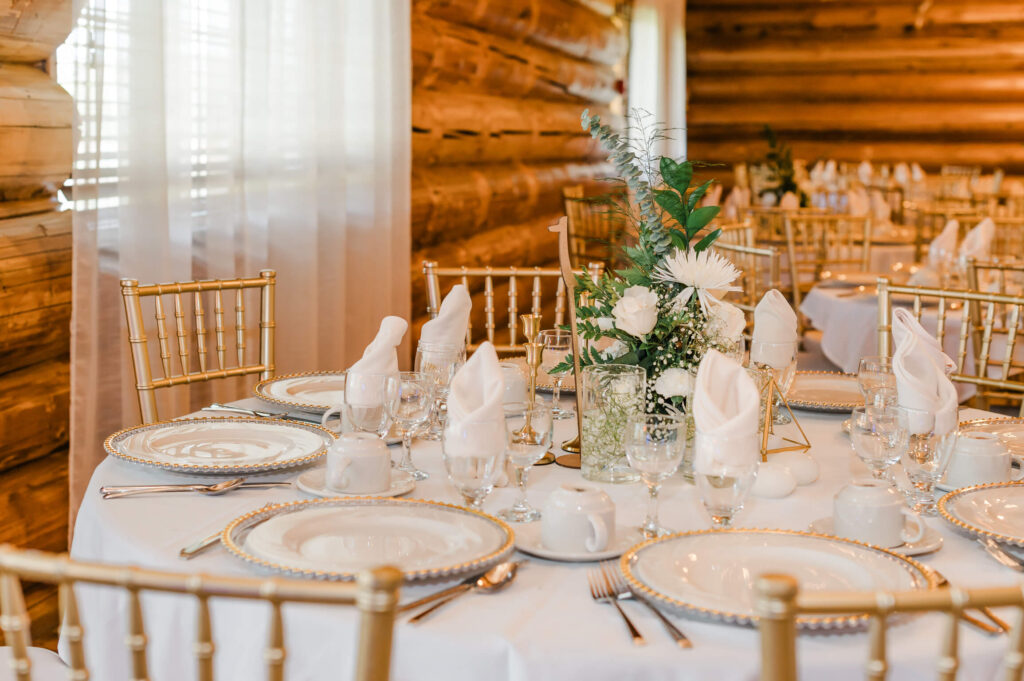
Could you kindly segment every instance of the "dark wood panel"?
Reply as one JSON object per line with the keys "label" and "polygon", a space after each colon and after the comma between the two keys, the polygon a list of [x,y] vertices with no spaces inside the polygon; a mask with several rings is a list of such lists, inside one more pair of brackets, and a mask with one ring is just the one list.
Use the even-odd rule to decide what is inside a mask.
{"label": "dark wood panel", "polygon": [[[70,376],[69,360],[55,359],[0,375],[0,471],[46,456],[67,446],[69,426]],[[7,490],[13,490],[5,475],[0,486],[0,496]]]}

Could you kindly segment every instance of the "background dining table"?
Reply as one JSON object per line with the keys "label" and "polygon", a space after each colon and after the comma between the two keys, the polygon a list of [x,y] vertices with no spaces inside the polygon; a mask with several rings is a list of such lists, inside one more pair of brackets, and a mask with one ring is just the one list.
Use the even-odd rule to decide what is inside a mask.
{"label": "background dining table", "polygon": [[[418,625],[407,624],[408,614],[400,615],[395,632],[392,678],[398,681],[418,679],[518,681],[704,679],[753,681],[759,677],[759,642],[755,629],[673,617],[694,643],[691,650],[676,647],[655,617],[638,603],[622,604],[649,642],[635,647],[613,608],[591,600],[585,572],[593,564],[556,562],[530,557],[513,583],[501,592],[466,595]],[[218,530],[238,516],[265,504],[305,498],[296,488],[237,490],[218,497],[174,493],[102,501],[100,486],[184,481],[188,478],[107,458],[96,470],[78,517],[71,554],[78,560],[137,565],[155,569],[225,575],[254,575],[255,571],[217,545],[189,562],[178,558],[178,549]],[[839,425],[847,415],[800,412],[796,413],[812,444],[811,454],[820,466],[820,479],[782,499],[751,498],[737,520],[738,527],[807,530],[811,521],[831,515],[833,494],[852,477],[865,472]],[[288,654],[285,673],[290,681],[350,678],[356,619],[350,609],[304,605],[285,608]],[[192,650],[196,608],[191,597],[144,594],[151,677],[154,681],[178,681],[196,678]],[[218,679],[262,679],[262,653],[269,616],[265,603],[212,602]],[[82,586],[79,590],[88,658],[95,678],[111,681],[131,678],[125,631],[126,596],[122,590]],[[944,573],[953,584],[967,586],[1013,585],[1021,575],[995,562],[971,539],[955,531],[937,517],[926,521],[945,538],[942,549],[916,559]],[[801,636],[799,642],[803,679],[861,680],[868,647],[865,633]],[[917,617],[889,630],[890,679],[929,679],[933,676],[944,623],[941,616]],[[664,485],[661,512],[662,524],[676,531],[703,530],[711,526],[695,487],[677,475]],[[1007,637],[992,637],[962,626],[960,680],[995,679]],[[446,479],[438,443],[417,441],[413,449],[416,464],[431,474],[408,497],[460,503],[456,492]],[[644,511],[646,491],[638,484],[598,484],[615,499],[620,526],[639,526]],[[557,485],[581,481],[580,472],[551,465],[532,469],[528,497],[538,507]],[[512,504],[514,488],[497,488],[484,503],[491,513]],[[420,585],[403,589],[403,603],[441,587]],[[555,439],[559,443],[574,432],[575,421],[557,421]],[[765,558],[764,571],[782,570],[774,558]],[[983,417],[987,413],[964,409],[961,419]],[[294,478],[294,472],[266,476],[272,480]],[[238,403],[256,407],[255,399]]]}

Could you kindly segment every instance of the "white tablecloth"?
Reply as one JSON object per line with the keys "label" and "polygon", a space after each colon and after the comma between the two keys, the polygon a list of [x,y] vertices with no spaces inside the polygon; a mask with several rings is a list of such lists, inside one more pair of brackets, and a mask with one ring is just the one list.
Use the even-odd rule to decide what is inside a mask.
{"label": "white tablecloth", "polygon": [[[753,681],[758,678],[758,636],[753,629],[676,619],[695,644],[693,650],[680,650],[672,643],[657,620],[637,603],[623,604],[650,644],[634,648],[613,608],[592,602],[584,575],[588,565],[558,563],[532,558],[509,588],[494,595],[469,594],[417,627],[399,622],[395,637],[393,678],[399,681],[419,679],[517,681],[707,679],[718,681]],[[100,485],[163,482],[172,476],[108,459],[96,470],[77,520],[72,554],[75,558],[138,565],[157,569],[237,575],[254,574],[218,546],[188,563],[177,558],[179,548],[224,526],[232,518],[267,503],[302,497],[291,489],[236,491],[223,496],[167,495],[101,501]],[[782,500],[752,499],[739,519],[739,526],[806,529],[810,521],[831,514],[833,494],[860,469],[839,426],[842,416],[798,412],[821,468],[821,479]],[[350,679],[355,617],[348,610],[313,606],[286,608],[288,680]],[[188,597],[162,595],[144,597],[153,681],[182,681],[195,678],[192,650],[194,604]],[[266,609],[262,603],[213,602],[219,679],[246,681],[263,678],[260,649],[265,641]],[[95,678],[110,681],[129,679],[129,657],[124,644],[124,596],[118,589],[80,588],[87,654]],[[1019,576],[991,559],[972,541],[948,529],[940,519],[927,520],[946,537],[942,551],[920,558],[959,585],[1015,584]],[[868,643],[865,634],[799,638],[803,679],[860,680]],[[930,615],[892,629],[888,640],[893,659],[890,679],[931,679],[941,637],[942,619]],[[668,482],[662,494],[662,522],[675,530],[706,529],[710,524],[694,488],[680,478]],[[992,639],[966,627],[962,631],[962,679],[994,679],[1006,638]],[[445,480],[437,443],[417,443],[414,453],[418,465],[432,474],[410,496],[457,502],[456,492]],[[642,519],[645,491],[640,485],[603,485],[616,501],[621,523],[638,524]],[[579,480],[579,472],[548,466],[534,469],[529,488],[531,500],[538,505],[557,484]],[[484,503],[489,512],[507,507],[514,497],[512,488],[497,489]],[[405,602],[438,587],[415,587],[402,593]],[[560,439],[568,436],[574,424],[562,421],[556,429]]]}

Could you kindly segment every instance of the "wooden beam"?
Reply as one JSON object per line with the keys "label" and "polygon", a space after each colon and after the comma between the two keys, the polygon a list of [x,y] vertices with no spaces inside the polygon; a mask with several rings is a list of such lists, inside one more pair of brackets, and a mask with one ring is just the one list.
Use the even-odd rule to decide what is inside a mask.
{"label": "wooden beam", "polygon": [[11,0],[0,5],[0,61],[33,63],[48,59],[71,31],[73,21],[72,10],[72,0]]}
{"label": "wooden beam", "polygon": [[[42,362],[26,368],[0,375],[0,471],[47,456],[67,446],[69,422],[70,372],[69,363],[66,359]],[[5,478],[4,486],[0,486],[0,498],[9,484]]]}

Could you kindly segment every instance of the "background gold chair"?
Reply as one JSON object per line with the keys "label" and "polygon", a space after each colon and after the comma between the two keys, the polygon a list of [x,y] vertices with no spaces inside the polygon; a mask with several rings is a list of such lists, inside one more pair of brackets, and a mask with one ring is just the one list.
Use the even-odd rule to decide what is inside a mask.
{"label": "background gold chair", "polygon": [[[881,681],[887,678],[888,658],[886,634],[891,617],[911,613],[939,612],[945,616],[945,632],[938,644],[941,648],[934,657],[936,676],[940,681],[955,681],[959,664],[959,628],[964,610],[983,607],[1013,607],[1020,611],[1024,605],[1024,591],[1019,587],[966,589],[950,588],[896,592],[855,591],[827,593],[800,593],[796,580],[789,576],[768,574],[760,577],[756,584],[756,608],[761,645],[761,681],[798,681],[796,618],[801,615],[845,615],[862,612],[869,616],[868,635],[868,654],[865,664],[865,679]],[[1019,612],[1008,641],[1000,679],[1020,679],[1024,663],[1024,619]]]}
{"label": "background gold chair", "polygon": [[618,252],[625,243],[628,233],[628,225],[625,216],[617,213],[615,207],[597,197],[586,197],[583,185],[565,186],[562,191],[564,207],[568,220],[568,228],[570,257],[574,267],[582,267],[583,263],[600,262],[612,268],[618,257]]}
{"label": "background gold chair", "polygon": [[[484,287],[483,324],[485,332],[485,339],[474,338],[472,319],[467,333],[467,350],[474,351],[483,340],[491,341],[498,353],[519,353],[524,351],[522,345],[525,340],[519,334],[519,314],[524,313],[541,314],[545,319],[543,328],[552,328],[569,322],[566,313],[566,287],[559,268],[523,267],[440,267],[437,262],[425,261],[423,267],[428,297],[428,312],[431,319],[437,316],[442,299],[450,287],[442,287],[442,279],[455,280],[452,284],[463,283],[472,294],[474,281],[482,278]],[[605,265],[599,262],[590,262],[586,271],[576,270],[577,275],[588,274],[595,282],[603,275]],[[507,344],[497,341],[497,324],[502,321],[506,323],[508,331]],[[499,311],[496,307],[495,300],[504,289],[508,305]],[[520,306],[524,298],[529,305]]]}
{"label": "background gold chair", "polygon": [[738,285],[743,289],[739,292],[730,292],[724,298],[745,312],[748,329],[752,328],[754,310],[764,293],[773,288],[782,290],[780,262],[780,254],[775,247],[754,247],[754,227],[746,223],[720,225],[722,232],[711,248],[732,262],[741,273]]}
{"label": "background gold chair", "polygon": [[996,256],[1020,259],[1024,259],[1024,217],[993,216],[992,219],[996,227],[991,248],[991,253]]}
{"label": "background gold chair", "polygon": [[[1024,307],[1024,297],[970,290],[949,290],[937,288],[892,285],[887,278],[879,278],[878,283],[878,355],[887,356],[892,355],[891,340],[892,295],[911,296],[913,314],[919,321],[928,301],[935,301],[933,309],[937,315],[936,338],[944,348],[948,322],[952,314],[957,316],[959,324],[955,357],[956,367],[950,377],[954,381],[977,386],[979,403],[985,407],[989,398],[1020,400],[1024,397],[1024,382],[1021,378],[1024,367],[1014,361],[1014,353],[1020,334],[1021,312]],[[994,338],[1005,344],[1001,358],[991,358]],[[968,348],[972,353],[973,371],[968,371]],[[1020,414],[1024,417],[1024,400],[1020,407]]]}
{"label": "background gold chair", "polygon": [[950,219],[957,219],[960,223],[960,230],[958,236],[958,241],[962,238],[966,231],[982,218],[976,209],[966,204],[957,204],[947,201],[937,200],[933,201],[916,203],[912,210],[913,216],[910,221],[914,228],[914,256],[915,262],[920,262],[923,258],[931,241],[940,233]]}
{"label": "background gold chair", "polygon": [[[209,280],[140,286],[136,279],[122,279],[121,283],[142,422],[150,423],[158,420],[155,390],[174,386],[223,378],[259,374],[261,380],[271,378],[274,372],[275,271],[263,269],[257,279]],[[259,351],[256,363],[246,364],[246,323],[244,291],[248,289],[258,289],[260,294]],[[142,298],[153,298],[162,377],[154,379],[142,307]],[[206,316],[211,307],[204,300],[204,293],[212,293],[216,368],[210,368]],[[168,311],[174,316],[176,352],[180,373],[175,373],[172,364],[171,341],[167,326]],[[230,366],[228,339],[234,337],[234,366]],[[189,343],[189,335],[194,335],[196,341],[194,354]],[[234,319],[233,328],[226,328],[225,317]],[[193,357],[199,370],[191,370]],[[170,297],[170,304],[165,307],[164,296]],[[225,305],[233,307],[226,313]]]}
{"label": "background gold chair", "polygon": [[267,601],[269,605],[269,637],[263,652],[269,681],[283,681],[286,652],[282,605],[286,603],[318,603],[332,605],[356,605],[360,612],[358,639],[353,641],[355,677],[356,681],[388,681],[390,670],[393,625],[402,573],[391,566],[362,572],[355,583],[227,577],[161,572],[117,565],[75,562],[64,556],[4,546],[0,548],[0,589],[2,616],[0,623],[13,660],[14,680],[29,681],[34,678],[29,660],[29,619],[21,588],[22,579],[59,585],[63,612],[62,634],[68,643],[70,669],[59,677],[34,677],[47,680],[60,678],[88,679],[83,643],[84,637],[74,585],[82,583],[105,585],[126,589],[128,595],[127,620],[128,639],[125,654],[130,655],[133,679],[149,679],[141,591],[191,594],[197,601],[196,639],[193,648],[199,681],[213,681],[215,647],[209,604],[210,597]]}

